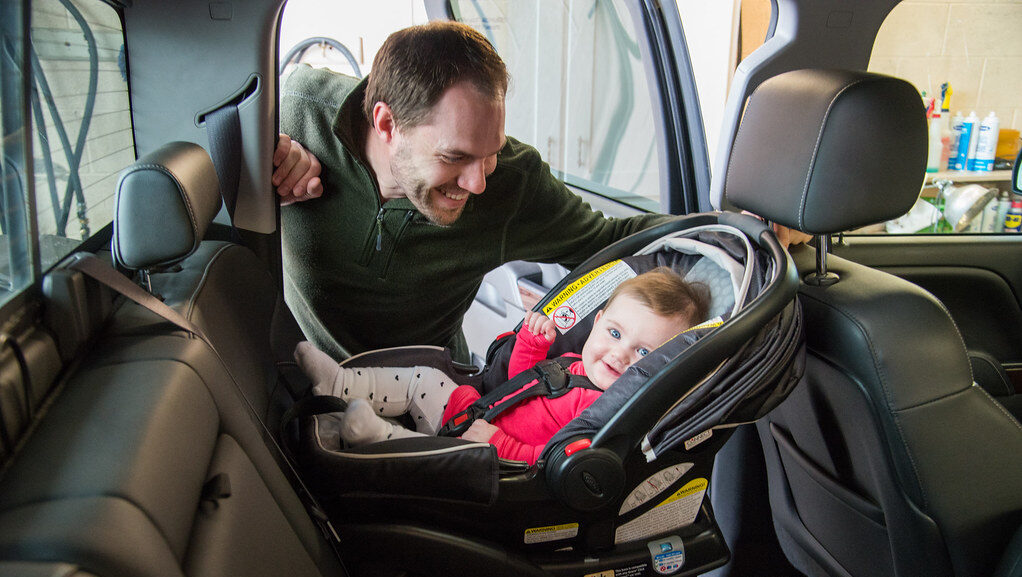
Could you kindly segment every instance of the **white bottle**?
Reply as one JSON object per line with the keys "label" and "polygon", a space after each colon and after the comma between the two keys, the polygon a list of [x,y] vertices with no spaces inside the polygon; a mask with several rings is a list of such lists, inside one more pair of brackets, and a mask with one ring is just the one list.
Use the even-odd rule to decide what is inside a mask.
{"label": "white bottle", "polygon": [[993,167],[999,133],[999,120],[992,110],[988,116],[984,118],[980,126],[974,164],[970,166],[970,170],[981,171],[991,171]]}
{"label": "white bottle", "polygon": [[[975,156],[979,140],[978,136],[980,128],[980,120],[974,111],[971,111],[969,116],[963,122],[963,129],[959,149],[959,158],[964,148],[965,154],[965,161],[962,163],[965,170],[973,170],[975,163]],[[968,128],[968,138],[966,138],[966,128]]]}
{"label": "white bottle", "polygon": [[998,225],[1003,223],[1003,219],[998,222],[998,209],[1000,205],[1000,193],[994,195],[988,203],[984,207],[981,215],[976,217],[974,223],[981,223],[980,227],[975,232],[989,233],[1000,232]]}

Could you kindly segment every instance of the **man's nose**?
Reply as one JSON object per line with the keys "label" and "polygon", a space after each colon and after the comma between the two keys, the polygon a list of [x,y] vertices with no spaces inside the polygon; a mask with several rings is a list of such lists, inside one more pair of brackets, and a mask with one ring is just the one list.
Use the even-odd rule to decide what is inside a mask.
{"label": "man's nose", "polygon": [[474,194],[480,194],[484,192],[486,185],[486,180],[487,172],[485,159],[480,159],[465,166],[458,179],[457,183],[460,188]]}

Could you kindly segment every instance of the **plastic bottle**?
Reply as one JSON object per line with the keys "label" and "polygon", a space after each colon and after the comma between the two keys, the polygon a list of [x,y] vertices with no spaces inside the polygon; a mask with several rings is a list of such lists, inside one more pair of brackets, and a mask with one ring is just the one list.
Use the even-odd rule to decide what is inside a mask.
{"label": "plastic bottle", "polygon": [[949,162],[948,169],[953,170],[959,142],[960,131],[964,118],[959,110],[952,118],[949,119],[951,137]]}
{"label": "plastic bottle", "polygon": [[977,138],[977,146],[974,160],[969,169],[976,171],[991,171],[993,166],[999,133],[999,120],[992,110],[987,117],[982,120]]}
{"label": "plastic bottle", "polygon": [[[965,158],[962,161],[963,170],[970,170],[975,163],[975,156],[978,145],[978,136],[980,128],[980,120],[974,111],[971,111],[969,116],[963,121],[963,129],[961,139],[959,145],[959,158],[964,153]],[[966,128],[968,133],[966,135]]]}
{"label": "plastic bottle", "polygon": [[1001,197],[1005,194],[1002,192],[997,192],[983,208],[983,213],[975,220],[981,224],[977,232],[984,233],[1001,233],[1001,228],[999,225],[1004,225],[1004,219],[997,221],[997,208],[1001,206]]}
{"label": "plastic bottle", "polygon": [[1003,191],[998,201],[997,218],[994,226],[995,230],[991,231],[996,233],[1004,232],[1004,226],[1011,203],[1011,195],[1009,192]]}
{"label": "plastic bottle", "polygon": [[1022,232],[1022,199],[1014,195],[1009,209],[1008,209],[1004,224],[1004,228],[1003,232],[1010,233],[1018,233]]}
{"label": "plastic bottle", "polygon": [[926,169],[926,173],[934,173],[939,171],[941,167],[942,144],[941,139],[941,116],[939,112],[935,110],[929,122],[928,141],[928,155]]}
{"label": "plastic bottle", "polygon": [[1001,232],[1003,225],[1005,215],[999,215],[999,209],[1003,198],[1006,212],[1008,203],[1005,192],[1001,191],[984,206],[982,213],[980,232],[987,233],[994,233]]}
{"label": "plastic bottle", "polygon": [[954,141],[952,144],[952,155],[949,161],[951,170],[966,170],[966,166],[968,151],[968,144],[971,137],[972,125],[966,125],[966,119],[959,112],[952,120],[952,129],[954,133]]}

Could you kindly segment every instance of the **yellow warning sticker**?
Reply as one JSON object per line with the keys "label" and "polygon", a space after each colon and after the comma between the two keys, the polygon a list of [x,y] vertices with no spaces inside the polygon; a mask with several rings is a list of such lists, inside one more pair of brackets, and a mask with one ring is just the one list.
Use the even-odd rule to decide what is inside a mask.
{"label": "yellow warning sticker", "polygon": [[554,320],[557,327],[563,333],[569,330],[601,305],[621,282],[637,275],[627,264],[620,260],[615,260],[591,271],[566,287],[544,307],[543,313]]}
{"label": "yellow warning sticker", "polygon": [[704,478],[696,478],[686,484],[680,489],[657,506],[657,507],[661,507],[685,498],[695,493],[705,491],[709,482]]}
{"label": "yellow warning sticker", "polygon": [[690,481],[666,499],[648,511],[633,520],[619,526],[615,533],[615,543],[623,543],[647,538],[689,525],[693,522],[698,514],[708,483],[706,478],[697,478]]}
{"label": "yellow warning sticker", "polygon": [[524,544],[532,544],[573,538],[578,535],[579,527],[578,522],[558,525],[534,528],[530,528],[525,531],[524,540]]}

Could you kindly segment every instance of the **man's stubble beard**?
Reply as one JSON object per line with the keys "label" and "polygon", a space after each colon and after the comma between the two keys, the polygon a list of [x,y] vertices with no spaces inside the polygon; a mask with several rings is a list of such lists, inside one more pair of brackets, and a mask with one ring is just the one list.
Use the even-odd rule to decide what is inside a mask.
{"label": "man's stubble beard", "polygon": [[454,211],[444,211],[437,207],[431,194],[432,190],[424,180],[415,175],[414,164],[407,146],[400,146],[391,161],[391,172],[396,182],[416,209],[428,219],[432,224],[445,227],[450,226],[457,221],[464,209],[464,204]]}

